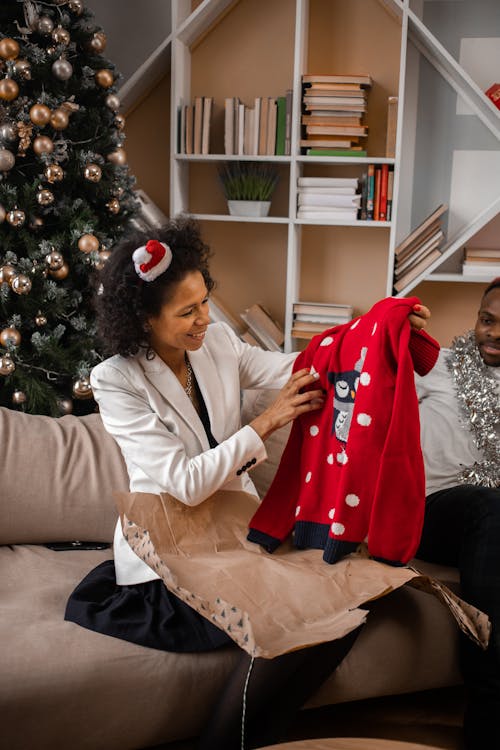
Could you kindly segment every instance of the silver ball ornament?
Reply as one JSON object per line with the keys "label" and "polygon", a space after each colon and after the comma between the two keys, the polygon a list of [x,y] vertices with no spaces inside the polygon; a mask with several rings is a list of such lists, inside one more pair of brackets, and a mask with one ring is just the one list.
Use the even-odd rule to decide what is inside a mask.
{"label": "silver ball ornament", "polygon": [[12,290],[16,293],[20,295],[28,294],[31,290],[32,286],[32,283],[29,277],[23,274],[18,274],[12,279],[11,286]]}
{"label": "silver ball ornament", "polygon": [[17,59],[14,65],[14,69],[17,74],[21,79],[26,80],[31,80],[31,66],[28,60],[22,59]]}
{"label": "silver ball ornament", "polygon": [[0,125],[0,140],[9,143],[15,141],[17,138],[17,130],[14,124],[7,122],[5,122]]}
{"label": "silver ball ornament", "polygon": [[10,170],[14,167],[15,163],[15,155],[10,151],[6,149],[0,148],[0,170],[5,172]]}
{"label": "silver ball ornament", "polygon": [[51,18],[47,16],[41,16],[38,20],[37,27],[36,27],[39,34],[43,36],[48,36],[52,31],[54,27],[53,22]]}
{"label": "silver ball ornament", "polygon": [[73,68],[70,62],[63,58],[60,58],[54,62],[51,69],[54,76],[59,80],[64,81],[68,80],[72,76],[73,72]]}
{"label": "silver ball ornament", "polygon": [[63,415],[71,414],[73,410],[73,403],[72,399],[68,398],[63,398],[58,400],[57,404],[60,411]]}
{"label": "silver ball ornament", "polygon": [[15,390],[12,395],[12,403],[16,405],[21,405],[26,402],[27,398],[26,393],[20,390]]}
{"label": "silver ball ornament", "polygon": [[121,103],[119,97],[115,94],[109,94],[105,100],[106,105],[111,111],[116,112],[120,109]]}

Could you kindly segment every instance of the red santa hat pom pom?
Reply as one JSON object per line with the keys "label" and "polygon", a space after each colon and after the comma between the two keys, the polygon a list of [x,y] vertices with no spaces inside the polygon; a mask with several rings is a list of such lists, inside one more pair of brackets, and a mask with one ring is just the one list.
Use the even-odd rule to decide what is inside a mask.
{"label": "red santa hat pom pom", "polygon": [[145,281],[150,282],[154,280],[168,268],[172,259],[172,253],[169,247],[164,243],[154,240],[149,240],[146,245],[140,247],[135,250],[132,256],[135,269],[139,277]]}

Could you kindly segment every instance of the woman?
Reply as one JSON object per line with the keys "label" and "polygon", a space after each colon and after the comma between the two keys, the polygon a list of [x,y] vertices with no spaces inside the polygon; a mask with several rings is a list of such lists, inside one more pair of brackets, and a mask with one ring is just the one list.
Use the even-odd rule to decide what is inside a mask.
{"label": "woman", "polygon": [[[114,250],[103,271],[97,303],[99,331],[111,357],[92,370],[91,383],[106,430],[116,439],[126,461],[131,492],[168,493],[187,505],[197,505],[219,489],[240,490],[257,494],[247,470],[266,459],[265,440],[271,433],[305,412],[322,407],[324,396],[320,389],[304,389],[316,380],[307,369],[289,376],[296,354],[271,353],[243,343],[225,323],[209,325],[209,294],[214,285],[208,266],[209,251],[191,220],[172,221],[159,232],[129,237]],[[201,651],[232,643],[225,634],[170,593],[156,573],[134,553],[125,541],[118,521],[114,541],[114,560],[101,564],[82,581],[68,601],[66,618],[94,630],[150,647],[174,651]],[[357,635],[353,633],[342,640],[291,653],[273,660],[258,659],[254,663],[246,697],[246,728],[249,747],[257,747],[281,740],[295,712],[340,662]],[[241,702],[249,664],[249,656],[243,653],[201,738],[200,748],[238,748],[241,742]],[[276,401],[248,425],[240,426],[240,395],[243,388],[281,388]],[[423,327],[430,312],[424,306],[409,317],[415,329]]]}

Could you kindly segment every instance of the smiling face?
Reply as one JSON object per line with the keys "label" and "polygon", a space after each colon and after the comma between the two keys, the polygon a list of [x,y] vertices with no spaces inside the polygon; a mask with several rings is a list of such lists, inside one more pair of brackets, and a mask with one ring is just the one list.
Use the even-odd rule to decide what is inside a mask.
{"label": "smiling face", "polygon": [[475,328],[475,333],[476,343],[482,358],[486,365],[497,367],[500,366],[500,287],[495,287],[484,296],[482,300]]}
{"label": "smiling face", "polygon": [[175,286],[173,295],[162,307],[158,315],[152,316],[147,320],[151,328],[149,336],[150,345],[165,362],[174,362],[184,355],[184,351],[194,351],[199,349],[202,345],[209,321],[208,293],[203,276],[199,271],[191,271]]}

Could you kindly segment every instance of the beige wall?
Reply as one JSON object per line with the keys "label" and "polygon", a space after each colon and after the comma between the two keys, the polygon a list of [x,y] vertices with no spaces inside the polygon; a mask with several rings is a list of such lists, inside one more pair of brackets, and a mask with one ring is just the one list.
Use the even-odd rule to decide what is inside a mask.
{"label": "beige wall", "polygon": [[[257,96],[282,94],[290,85],[293,60],[293,10],[295,3],[290,0],[240,0],[192,50],[192,95],[216,96],[213,127],[212,152],[223,153],[223,102],[225,96],[238,96],[249,103]],[[382,154],[385,129],[385,99],[397,89],[397,79],[399,48],[397,23],[377,1],[353,0],[339,13],[336,1],[311,0],[311,31],[315,40],[309,51],[309,70],[318,72],[342,68],[371,73],[376,82],[369,98],[370,152]],[[365,312],[385,291],[389,231],[383,228],[303,227],[300,295],[304,299],[353,303],[356,313]],[[236,314],[255,301],[263,302],[274,317],[283,322],[284,312],[287,231],[285,226],[205,222],[202,227],[204,235],[214,251],[212,270],[218,284],[217,295]],[[165,77],[127,117],[126,129],[128,162],[140,186],[167,215],[169,211],[169,132],[170,104],[169,77]],[[428,331],[447,346],[454,336],[473,326],[481,294],[486,284],[425,282],[413,291],[433,312]],[[191,211],[225,212],[224,200],[214,164],[191,165]],[[369,35],[354,46],[341,30],[363,14],[369,13]],[[283,168],[281,182],[274,197],[271,214],[284,216],[287,212],[288,170]],[[479,246],[498,246],[500,223],[493,223],[470,244]],[[337,174],[334,168],[315,168],[314,174]],[[330,36],[336,28],[342,43],[331,45]],[[371,44],[374,38],[377,42],[375,51]],[[380,55],[382,38],[384,55]]]}

